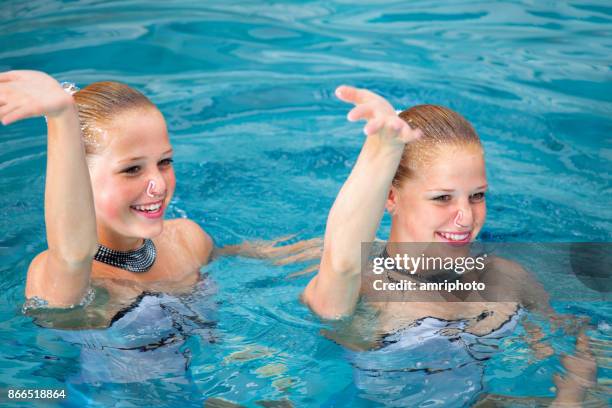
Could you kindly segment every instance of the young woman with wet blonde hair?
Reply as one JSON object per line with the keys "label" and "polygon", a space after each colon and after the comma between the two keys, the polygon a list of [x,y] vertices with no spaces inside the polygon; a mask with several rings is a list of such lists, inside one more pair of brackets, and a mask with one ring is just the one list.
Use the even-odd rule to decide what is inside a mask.
{"label": "young woman with wet blonde hair", "polygon": [[11,71],[0,74],[0,117],[4,125],[30,117],[44,115],[47,121],[48,135],[47,170],[45,192],[45,215],[48,249],[34,258],[29,267],[26,288],[26,298],[38,298],[53,307],[66,307],[80,303],[87,296],[92,279],[108,290],[112,298],[132,298],[144,290],[153,290],[161,286],[170,290],[192,285],[199,278],[199,268],[209,260],[213,240],[194,222],[186,219],[164,220],[163,215],[173,195],[176,181],[172,163],[173,152],[163,115],[145,96],[126,85],[114,82],[95,83],[71,95],[53,78],[42,72],[30,71]]}
{"label": "young woman with wet blonde hair", "polygon": [[[306,287],[301,299],[317,314],[325,319],[338,320],[342,329],[328,332],[329,336],[360,351],[351,355],[356,384],[362,397],[386,406],[416,406],[427,400],[462,405],[472,401],[481,389],[482,368],[478,359],[486,359],[495,347],[486,350],[486,343],[503,337],[513,330],[524,307],[554,317],[546,292],[519,264],[497,257],[490,257],[484,274],[471,271],[459,277],[454,271],[420,270],[414,275],[395,268],[387,268],[385,275],[390,282],[411,281],[417,284],[476,278],[490,288],[485,299],[475,290],[463,298],[459,295],[441,291],[409,291],[401,298],[374,293],[370,278],[363,273],[362,243],[372,243],[386,208],[391,217],[390,235],[381,256],[391,258],[403,251],[410,252],[410,243],[426,243],[437,252],[441,247],[453,253],[465,252],[481,230],[485,222],[487,182],[483,147],[473,127],[459,114],[445,107],[433,105],[417,105],[398,114],[384,98],[367,90],[343,86],[335,91],[339,99],[355,105],[348,115],[349,121],[365,120],[366,139],[351,173],[338,194],[328,216],[320,269]],[[583,383],[574,376],[556,379],[557,385],[565,391],[556,402],[582,401],[586,384],[592,384],[595,362],[588,356],[588,343],[582,335],[579,351],[584,359],[567,365],[585,379]],[[405,357],[411,355],[420,361],[416,364]],[[536,352],[551,352],[541,347]]]}

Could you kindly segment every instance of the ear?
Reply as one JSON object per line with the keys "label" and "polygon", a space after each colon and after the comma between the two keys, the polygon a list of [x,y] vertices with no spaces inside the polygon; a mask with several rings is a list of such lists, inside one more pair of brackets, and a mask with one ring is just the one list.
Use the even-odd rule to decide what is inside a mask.
{"label": "ear", "polygon": [[385,206],[386,210],[388,211],[391,216],[395,215],[395,212],[398,205],[399,192],[397,190],[394,186],[391,186]]}

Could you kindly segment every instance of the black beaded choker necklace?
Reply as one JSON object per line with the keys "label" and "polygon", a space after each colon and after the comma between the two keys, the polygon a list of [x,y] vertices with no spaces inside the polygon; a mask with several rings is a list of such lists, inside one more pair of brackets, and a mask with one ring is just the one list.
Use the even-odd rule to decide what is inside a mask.
{"label": "black beaded choker necklace", "polygon": [[100,244],[98,246],[98,250],[94,257],[94,260],[132,272],[139,273],[147,272],[152,266],[156,259],[156,249],[152,239],[145,239],[143,245],[138,249],[127,251],[119,251],[111,249]]}

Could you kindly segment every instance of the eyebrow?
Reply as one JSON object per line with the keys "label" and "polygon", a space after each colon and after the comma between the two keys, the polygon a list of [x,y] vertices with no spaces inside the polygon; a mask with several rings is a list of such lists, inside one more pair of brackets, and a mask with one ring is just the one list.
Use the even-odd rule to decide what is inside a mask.
{"label": "eyebrow", "polygon": [[[118,161],[119,164],[127,162],[130,162],[140,160],[146,158],[145,156],[137,156],[139,157],[134,157]],[[173,149],[170,149],[162,153],[162,155],[165,155],[173,152]]]}
{"label": "eyebrow", "polygon": [[[450,189],[428,189],[430,190],[425,190],[428,191],[445,192],[452,192],[456,190]],[[489,186],[485,184],[485,185],[480,186],[475,189],[476,190],[485,189]]]}

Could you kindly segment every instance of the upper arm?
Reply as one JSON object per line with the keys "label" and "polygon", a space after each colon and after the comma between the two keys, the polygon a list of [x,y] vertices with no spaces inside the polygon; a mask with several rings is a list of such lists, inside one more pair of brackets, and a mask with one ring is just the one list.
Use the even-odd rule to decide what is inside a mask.
{"label": "upper arm", "polygon": [[91,258],[82,262],[68,263],[55,256],[51,251],[46,250],[35,257],[30,264],[27,275],[25,294],[26,298],[38,297],[48,302],[50,306],[59,307],[68,307],[81,302],[89,287],[89,281],[92,264]]}
{"label": "upper arm", "polygon": [[181,237],[185,246],[196,261],[201,265],[208,263],[211,255],[214,244],[212,238],[194,221],[187,219],[177,219],[181,233]]}

